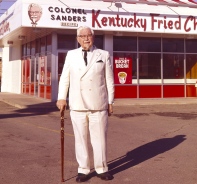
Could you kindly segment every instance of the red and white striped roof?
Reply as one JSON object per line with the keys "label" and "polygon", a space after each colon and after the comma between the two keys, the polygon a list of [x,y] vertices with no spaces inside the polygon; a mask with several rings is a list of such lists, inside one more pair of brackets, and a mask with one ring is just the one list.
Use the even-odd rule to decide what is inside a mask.
{"label": "red and white striped roof", "polygon": [[[112,3],[117,2],[124,2],[130,4],[139,4],[156,5],[161,5],[176,6],[193,7],[197,8],[197,0],[98,0],[97,1],[110,2]],[[82,0],[85,1],[96,1],[96,0]]]}

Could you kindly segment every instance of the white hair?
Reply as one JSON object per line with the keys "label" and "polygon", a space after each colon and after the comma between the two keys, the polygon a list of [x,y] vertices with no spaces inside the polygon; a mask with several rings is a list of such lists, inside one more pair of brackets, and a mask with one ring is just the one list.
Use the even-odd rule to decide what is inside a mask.
{"label": "white hair", "polygon": [[94,34],[94,29],[93,31],[90,27],[86,26],[80,26],[77,30],[77,36],[80,35],[80,31],[84,29],[89,29],[91,32],[93,36]]}
{"label": "white hair", "polygon": [[29,10],[33,7],[37,7],[41,10],[39,11],[42,12],[42,7],[40,5],[33,3],[29,5],[28,10],[31,11]]}

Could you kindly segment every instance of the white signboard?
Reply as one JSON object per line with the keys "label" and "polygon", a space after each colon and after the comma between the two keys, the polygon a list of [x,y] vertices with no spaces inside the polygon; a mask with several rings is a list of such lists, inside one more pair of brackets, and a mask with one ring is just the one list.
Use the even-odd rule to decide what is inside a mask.
{"label": "white signboard", "polygon": [[77,8],[69,8],[65,6],[61,6],[41,5],[33,3],[29,5],[25,4],[23,10],[23,26],[27,26],[52,28],[69,28],[78,27],[85,24],[95,29],[99,30],[126,31],[143,32],[166,33],[189,33],[189,34],[197,32],[197,17],[193,16],[169,15],[150,14],[138,13],[131,13],[127,14],[119,12],[108,12],[100,10],[89,9]]}
{"label": "white signboard", "polygon": [[67,29],[71,29],[76,28],[82,25],[87,25],[91,27],[95,30],[121,31],[134,32],[164,33],[183,34],[197,34],[197,16],[192,15],[166,14],[147,13],[141,12],[126,12],[112,11],[104,9],[95,9],[91,8],[91,1],[89,8],[84,8],[83,6],[71,7],[73,6],[68,7],[63,4],[59,4],[51,3],[47,4],[43,2],[39,4],[40,1],[36,1],[36,3],[24,3],[17,1],[15,6],[11,7],[7,13],[7,14],[0,17],[0,38],[11,32],[16,29],[21,27],[31,27]]}

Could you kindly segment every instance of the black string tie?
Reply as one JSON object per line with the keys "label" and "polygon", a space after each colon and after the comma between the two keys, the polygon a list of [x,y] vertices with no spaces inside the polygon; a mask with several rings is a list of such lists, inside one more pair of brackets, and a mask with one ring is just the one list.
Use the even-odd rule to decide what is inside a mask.
{"label": "black string tie", "polygon": [[89,52],[89,50],[86,50],[82,49],[82,50],[84,53],[84,58],[85,64],[87,67],[87,52]]}

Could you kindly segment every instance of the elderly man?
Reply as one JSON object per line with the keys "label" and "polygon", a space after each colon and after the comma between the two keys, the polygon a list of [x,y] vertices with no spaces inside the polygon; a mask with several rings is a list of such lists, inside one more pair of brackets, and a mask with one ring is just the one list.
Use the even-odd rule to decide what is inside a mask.
{"label": "elderly man", "polygon": [[69,88],[69,99],[70,115],[73,127],[75,138],[75,147],[76,157],[78,164],[78,175],[76,179],[77,182],[84,182],[89,179],[88,175],[90,172],[90,166],[87,141],[88,130],[89,128],[91,143],[93,148],[94,160],[94,165],[97,176],[103,180],[112,180],[113,176],[108,171],[106,152],[106,141],[108,122],[108,116],[114,111],[112,106],[114,98],[114,83],[112,67],[110,60],[110,56],[108,52],[97,48],[93,45],[94,39],[94,31],[90,28],[86,26],[78,27],[77,34],[77,40],[81,47],[70,51],[68,51],[59,84],[59,89],[57,107],[62,111],[65,109],[68,90]]}

